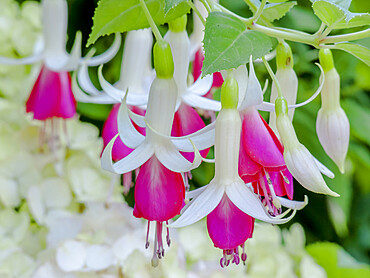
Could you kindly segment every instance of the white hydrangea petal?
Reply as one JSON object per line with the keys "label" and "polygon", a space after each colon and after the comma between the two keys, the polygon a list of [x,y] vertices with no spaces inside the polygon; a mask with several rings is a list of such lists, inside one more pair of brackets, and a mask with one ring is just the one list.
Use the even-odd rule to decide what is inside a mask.
{"label": "white hydrangea petal", "polygon": [[174,172],[187,172],[198,167],[202,161],[202,158],[198,150],[193,145],[193,150],[195,154],[194,159],[192,163],[187,160],[184,156],[182,156],[175,146],[171,141],[168,141],[163,144],[159,144],[155,145],[155,154],[159,161],[168,169]]}
{"label": "white hydrangea petal", "polygon": [[226,193],[230,200],[241,210],[245,213],[255,218],[269,223],[276,224],[282,224],[287,222],[293,218],[295,214],[295,209],[290,216],[284,219],[277,217],[273,217],[267,213],[263,205],[259,199],[251,190],[251,189],[246,186],[242,180],[236,181],[226,187]]}
{"label": "white hydrangea petal", "polygon": [[193,94],[201,96],[205,95],[211,88],[212,86],[213,81],[213,77],[212,75],[208,75],[202,78],[198,78],[190,87],[188,87],[187,91],[189,94]]}
{"label": "white hydrangea petal", "polygon": [[73,240],[68,240],[63,244],[57,248],[56,255],[56,261],[58,265],[62,270],[66,272],[77,271],[81,270],[84,267],[87,255],[87,250],[83,243]]}
{"label": "white hydrangea petal", "polygon": [[0,177],[0,192],[1,192],[0,196],[0,200],[2,204],[6,207],[17,207],[20,203],[20,196],[17,183],[14,180],[5,178],[6,177]]}
{"label": "white hydrangea petal", "polygon": [[91,269],[95,271],[99,271],[107,268],[114,264],[114,255],[112,250],[110,247],[102,245],[92,245],[87,247],[86,254],[87,252],[86,261],[86,266]]}
{"label": "white hydrangea petal", "polygon": [[189,94],[187,93],[181,96],[183,101],[187,104],[193,107],[214,111],[220,111],[221,109],[221,103],[218,101],[204,97],[193,94]]}
{"label": "white hydrangea petal", "polygon": [[40,188],[36,186],[33,186],[29,188],[27,195],[27,202],[31,212],[33,216],[38,224],[42,224],[44,221],[46,210],[43,198],[42,197],[42,193]]}
{"label": "white hydrangea petal", "polygon": [[41,185],[41,190],[43,198],[45,201],[45,206],[49,208],[60,208],[67,207],[71,203],[72,199],[72,195],[69,187],[65,180],[61,178],[56,177],[52,178],[45,179]]}
{"label": "white hydrangea petal", "polygon": [[131,253],[136,250],[142,250],[143,246],[142,238],[138,237],[135,233],[126,233],[116,241],[113,245],[113,252],[115,256],[118,260],[122,261],[126,260],[128,256],[130,256]]}
{"label": "white hydrangea petal", "polygon": [[101,157],[101,167],[106,170],[115,173],[119,174],[126,173],[130,171],[135,170],[148,160],[154,153],[153,147],[149,144],[145,142],[142,144],[127,156],[115,163],[112,162],[112,151],[113,145],[118,136],[118,133],[108,144],[105,148]]}
{"label": "white hydrangea petal", "polygon": [[185,211],[182,211],[181,216],[174,222],[168,226],[172,228],[177,228],[187,226],[192,224],[198,221],[213,211],[217,206],[220,202],[223,195],[225,191],[223,187],[211,182],[201,194],[190,202]]}
{"label": "white hydrangea petal", "polygon": [[[142,144],[145,139],[145,136],[140,133],[135,127],[132,122],[129,116],[128,110],[129,110],[127,106],[125,101],[127,97],[125,97],[122,102],[119,109],[117,117],[117,125],[120,138],[123,143],[128,147],[134,149],[141,144]],[[131,114],[133,114],[132,111]]]}
{"label": "white hydrangea petal", "polygon": [[106,63],[112,59],[117,53],[120,47],[122,38],[121,39],[121,34],[117,32],[116,34],[115,32],[115,37],[113,42],[111,46],[103,53],[99,55],[93,57],[88,60],[87,63],[90,66],[97,66]]}

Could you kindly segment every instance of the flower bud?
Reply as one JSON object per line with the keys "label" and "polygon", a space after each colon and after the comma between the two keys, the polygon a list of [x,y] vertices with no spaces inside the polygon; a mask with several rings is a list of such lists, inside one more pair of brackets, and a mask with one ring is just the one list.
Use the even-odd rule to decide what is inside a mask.
{"label": "flower bud", "polygon": [[170,31],[175,32],[181,32],[185,30],[186,30],[187,19],[187,15],[186,14],[174,20],[169,22],[169,27]]}
{"label": "flower bud", "polygon": [[157,77],[161,78],[162,79],[168,79],[173,77],[174,70],[174,66],[172,54],[171,49],[169,43],[163,40],[160,40],[155,43],[153,52],[154,60],[154,67],[156,71]]}
{"label": "flower bud", "polygon": [[281,97],[276,100],[277,128],[284,147],[284,158],[287,168],[296,180],[304,187],[312,192],[325,194],[333,196],[340,196],[328,188],[313,157],[306,147],[299,142],[294,130],[292,123],[287,114],[287,102]]}
{"label": "flower bud", "polygon": [[349,122],[347,117],[340,105],[340,78],[334,66],[333,58],[330,49],[321,49],[319,55],[320,63],[324,69],[325,81],[321,93],[322,106],[318,113],[316,124],[316,129],[319,140],[325,151],[328,155],[336,164],[341,172],[344,173],[344,162],[348,150],[349,140]]}
{"label": "flower bud", "polygon": [[[291,49],[288,44],[284,42],[279,44],[276,49],[277,52],[276,59],[277,66],[276,77],[279,82],[283,95],[290,106],[296,104],[297,93],[298,87],[298,80],[295,72],[293,69],[293,57]],[[270,112],[269,126],[276,132],[276,116],[274,112]],[[274,102],[278,95],[277,89],[275,83],[273,83],[271,93],[270,102]],[[294,109],[290,109],[288,114],[291,121],[292,121],[294,114]]]}
{"label": "flower bud", "polygon": [[225,80],[223,85],[221,89],[221,102],[222,108],[227,109],[236,109],[238,105],[238,84],[236,80],[236,79],[231,76]]}

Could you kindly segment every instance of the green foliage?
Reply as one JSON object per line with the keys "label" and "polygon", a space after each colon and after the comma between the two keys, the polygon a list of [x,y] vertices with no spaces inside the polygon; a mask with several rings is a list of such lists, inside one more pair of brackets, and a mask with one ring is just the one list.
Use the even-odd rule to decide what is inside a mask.
{"label": "green foliage", "polygon": [[328,2],[329,1],[320,0],[314,2],[312,6],[314,12],[320,19],[324,23],[334,29],[339,29],[356,27],[360,26],[369,25],[370,23],[370,14],[366,13],[353,13],[344,8],[347,5],[340,5]]}
{"label": "green foliage", "polygon": [[307,246],[307,250],[310,255],[316,260],[318,264],[322,266],[325,270],[327,272],[328,278],[346,278],[348,277],[355,278],[370,277],[370,267],[364,264],[360,264],[353,259],[343,248],[338,245],[334,243],[324,242],[320,242],[322,243],[317,243]]}
{"label": "green foliage", "polygon": [[295,1],[288,1],[290,2],[271,4],[267,4],[263,11],[262,16],[262,17],[266,19],[270,22],[277,20],[281,18],[287,14],[291,8],[295,6],[298,3]]}
{"label": "green foliage", "polygon": [[165,13],[166,15],[169,11],[170,10],[176,6],[183,3],[186,4],[191,0],[165,0]]}
{"label": "green foliage", "polygon": [[370,49],[360,45],[349,43],[339,43],[341,44],[336,44],[335,47],[336,49],[340,49],[345,51],[353,55],[362,61],[368,66],[370,66]]}
{"label": "green foliage", "polygon": [[[94,43],[100,36],[102,36],[117,32],[124,32],[149,27],[149,25],[140,5],[139,0],[101,0],[96,8],[93,20],[94,24],[87,44],[89,45]],[[156,24],[160,25],[168,22],[184,14],[188,13],[190,9],[186,2],[183,2],[177,5],[166,14],[164,9],[165,5],[164,0],[147,0],[145,2]]]}
{"label": "green foliage", "polygon": [[258,32],[248,30],[243,22],[237,18],[227,14],[219,12],[213,12],[208,15],[205,30],[204,42],[205,56],[202,71],[203,75],[205,75],[222,70],[236,68],[242,64],[246,64],[249,60],[250,55],[252,55],[254,59],[259,58],[268,53],[273,46],[272,41],[268,36]]}

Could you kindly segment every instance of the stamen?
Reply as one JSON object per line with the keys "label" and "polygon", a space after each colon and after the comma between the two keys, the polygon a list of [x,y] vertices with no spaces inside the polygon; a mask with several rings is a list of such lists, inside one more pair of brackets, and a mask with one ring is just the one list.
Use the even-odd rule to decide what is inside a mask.
{"label": "stamen", "polygon": [[146,250],[148,248],[150,244],[149,239],[150,224],[150,221],[148,221],[147,229],[146,240],[145,246]]}
{"label": "stamen", "polygon": [[[167,232],[166,236],[167,246],[170,247],[171,241],[170,239],[169,228],[167,227],[166,226]],[[168,225],[168,221],[166,221],[167,226]]]}
{"label": "stamen", "polygon": [[[157,228],[155,231],[155,238],[154,242],[153,255],[151,261],[151,263],[153,267],[157,267],[159,262],[157,255]],[[149,222],[148,220],[148,224],[149,226]]]}
{"label": "stamen", "polygon": [[124,195],[127,195],[129,193],[130,189],[132,186],[132,172],[127,172],[129,173],[125,173],[122,175],[123,179],[123,191]]}
{"label": "stamen", "polygon": [[268,173],[265,168],[263,168],[265,173],[271,195],[272,199],[272,202],[275,208],[279,209],[281,208],[281,204],[279,200],[278,200],[274,189],[272,183],[271,179]]}
{"label": "stamen", "polygon": [[282,176],[285,183],[290,184],[290,182],[288,178],[284,175],[282,171],[280,171],[281,176]]}
{"label": "stamen", "polygon": [[259,182],[264,194],[265,199],[268,207],[268,210],[271,212],[273,212],[273,208],[272,208],[271,204],[268,199],[269,199],[270,194],[268,194],[266,187],[266,185],[262,174],[260,174],[259,178]]}
{"label": "stamen", "polygon": [[247,258],[247,255],[245,251],[245,245],[243,242],[242,247],[242,251],[241,258],[243,262],[244,266]]}
{"label": "stamen", "polygon": [[63,122],[63,130],[66,141],[66,144],[69,148],[70,144],[70,141],[67,127],[66,120],[61,121]]}
{"label": "stamen", "polygon": [[159,259],[161,259],[164,255],[164,251],[162,237],[162,222],[158,222],[157,220],[156,225],[156,240],[158,244],[157,254]]}

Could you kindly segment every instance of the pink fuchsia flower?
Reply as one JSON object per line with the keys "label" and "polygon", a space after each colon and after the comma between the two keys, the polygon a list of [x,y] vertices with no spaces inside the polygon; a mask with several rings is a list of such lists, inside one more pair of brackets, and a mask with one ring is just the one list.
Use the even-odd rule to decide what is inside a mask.
{"label": "pink fuchsia flower", "polygon": [[[102,131],[102,136],[104,145],[104,149],[106,146],[118,132],[117,120],[120,104],[115,104],[112,109],[105,122]],[[121,140],[116,140],[113,146],[112,151],[112,157],[113,161],[117,161],[125,157],[130,154],[133,150],[123,144]],[[132,172],[128,172],[123,174],[123,179],[124,193],[127,194],[133,184],[132,181]],[[145,111],[139,108],[132,106],[131,109],[140,115],[144,115]],[[142,134],[145,135],[145,129],[138,126],[134,124],[135,128]]]}
{"label": "pink fuchsia flower", "polygon": [[71,88],[71,79],[68,72],[55,72],[48,69],[47,67],[43,66],[30,94],[29,98],[26,103],[26,112],[32,112],[34,119],[40,120],[44,120],[56,117],[66,119],[73,117],[76,113],[76,103]]}
{"label": "pink fuchsia flower", "polygon": [[[143,218],[148,220],[148,226],[146,244],[147,249],[149,246],[149,226],[151,221],[156,221],[156,227],[152,263],[155,267],[158,263],[158,258],[161,259],[164,255],[164,248],[162,239],[163,223],[165,221],[168,225],[168,220],[179,214],[184,204],[185,192],[184,182],[181,174],[168,170],[154,155],[150,159],[141,166],[135,185],[135,197],[134,216],[138,218]],[[167,228],[166,241],[169,248],[170,242],[169,229]]]}
{"label": "pink fuchsia flower", "polygon": [[[66,40],[68,16],[68,5],[66,0],[42,0],[42,12],[43,30],[42,43],[35,46],[36,50],[33,56],[18,59],[5,57],[0,57],[0,63],[7,64],[31,64],[41,60],[48,69],[56,72],[63,71],[71,71],[76,69],[79,64],[84,60],[81,57],[81,47],[82,37],[80,32],[77,33],[75,41],[70,54],[66,52]],[[89,59],[88,63],[92,66],[95,66],[108,61],[113,58],[119,49],[121,41],[121,36],[117,33],[113,44],[105,53]]]}
{"label": "pink fuchsia flower", "polygon": [[94,86],[89,77],[87,60],[83,63],[78,71],[78,74],[73,76],[73,88],[77,100],[81,102],[96,103],[102,104],[103,103],[121,103],[123,98],[127,93],[127,104],[137,106],[142,106],[147,104],[150,85],[154,78],[155,73],[151,65],[151,57],[153,41],[153,36],[150,28],[136,30],[128,32],[125,39],[124,50],[122,57],[120,76],[119,80],[113,86],[104,79],[102,72],[102,65],[98,71],[98,79],[103,90],[101,92]]}
{"label": "pink fuchsia flower", "polygon": [[[251,190],[250,185],[246,185],[240,177],[238,173],[239,148],[240,144],[241,122],[239,113],[236,108],[238,104],[238,89],[236,80],[230,76],[228,79],[224,82],[221,93],[222,108],[216,120],[215,149],[215,176],[210,184],[189,193],[187,197],[193,199],[184,209],[181,216],[169,227],[182,227],[196,222],[206,216],[211,218],[207,221],[208,231],[211,238],[216,246],[223,248],[224,257],[221,260],[221,266],[227,266],[231,261],[238,264],[240,261],[238,248],[250,237],[253,230],[253,218],[276,224],[288,222],[294,215],[296,209],[302,209],[308,202],[297,202],[278,197],[281,204],[289,208],[287,211],[277,217],[273,216],[266,212],[265,208],[256,194]],[[282,219],[292,209],[294,209],[293,213],[288,218]],[[242,260],[246,259],[246,255],[243,250],[242,256]]]}
{"label": "pink fuchsia flower", "polygon": [[[154,253],[152,263],[156,265],[157,259],[163,257],[162,230],[163,222],[167,221],[176,215],[182,208],[185,189],[181,174],[199,166],[201,158],[199,153],[193,144],[197,144],[202,150],[212,146],[213,130],[206,127],[194,134],[189,135],[182,138],[174,138],[170,137],[178,96],[177,87],[173,77],[173,69],[172,56],[169,44],[164,41],[157,41],[154,47],[154,60],[157,76],[154,80],[150,89],[147,111],[144,117],[136,114],[129,110],[125,102],[125,96],[118,113],[118,127],[119,135],[125,145],[135,150],[117,162],[112,164],[112,149],[118,134],[109,142],[102,154],[102,168],[115,173],[126,173],[142,166],[137,179],[137,186],[135,193],[136,209],[134,214],[138,217],[143,217],[149,221],[156,221],[157,223]],[[180,154],[180,151],[195,151],[194,161],[190,162]],[[147,128],[145,136],[138,132],[130,119],[139,126]],[[189,141],[190,137],[194,142]]]}

